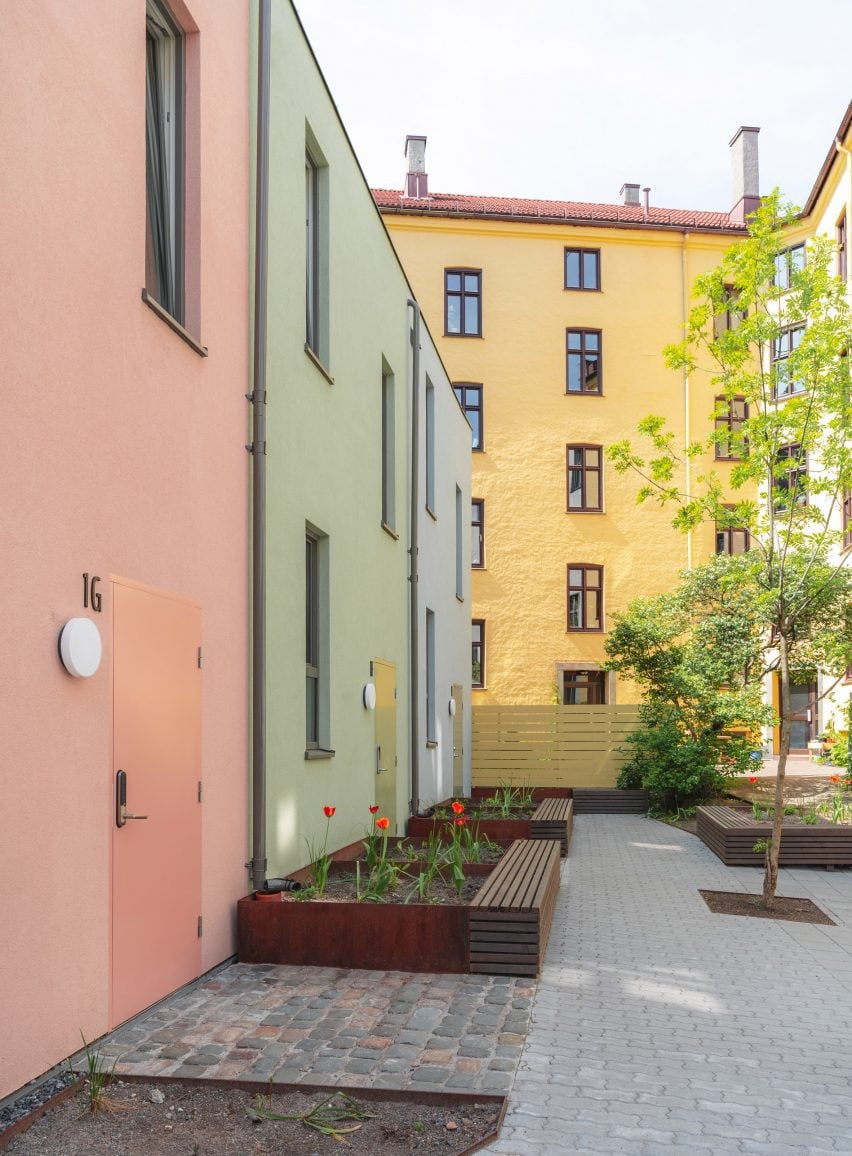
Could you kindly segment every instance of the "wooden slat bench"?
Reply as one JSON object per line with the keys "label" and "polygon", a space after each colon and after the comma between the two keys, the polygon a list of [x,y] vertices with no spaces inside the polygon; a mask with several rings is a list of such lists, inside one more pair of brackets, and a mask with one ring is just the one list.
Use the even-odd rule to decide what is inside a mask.
{"label": "wooden slat bench", "polygon": [[573,793],[574,813],[578,815],[583,814],[645,814],[649,807],[648,793],[644,790],[625,790],[617,788],[579,788],[575,787]]}
{"label": "wooden slat bench", "polygon": [[573,828],[573,800],[566,798],[547,798],[540,803],[531,817],[530,838],[536,840],[559,840],[562,857],[567,856]]}
{"label": "wooden slat bench", "polygon": [[[754,852],[754,843],[771,838],[772,822],[754,823],[750,813],[728,807],[699,807],[697,811],[697,835],[728,866],[763,866],[764,852]],[[825,824],[794,826],[785,825],[782,832],[779,862],[783,866],[838,866],[852,864],[852,827]]]}
{"label": "wooden slat bench", "polygon": [[539,973],[546,949],[560,882],[560,841],[535,839],[515,841],[471,902],[470,913],[470,972],[497,975],[534,976]]}

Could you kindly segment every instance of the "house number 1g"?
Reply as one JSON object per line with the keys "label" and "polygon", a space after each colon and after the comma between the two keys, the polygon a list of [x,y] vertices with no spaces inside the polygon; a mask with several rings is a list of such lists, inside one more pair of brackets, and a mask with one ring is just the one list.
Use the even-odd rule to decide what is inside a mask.
{"label": "house number 1g", "polygon": [[101,612],[101,601],[102,597],[97,587],[101,580],[99,576],[91,576],[87,573],[83,573],[83,606],[86,610],[91,603],[92,610],[96,612]]}

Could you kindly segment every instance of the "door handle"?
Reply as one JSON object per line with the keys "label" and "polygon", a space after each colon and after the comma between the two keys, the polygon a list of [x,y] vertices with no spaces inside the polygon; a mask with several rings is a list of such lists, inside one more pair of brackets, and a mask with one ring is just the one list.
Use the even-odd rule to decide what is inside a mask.
{"label": "door handle", "polygon": [[136,814],[128,812],[126,806],[127,779],[126,773],[122,770],[118,770],[116,776],[116,807],[115,818],[116,826],[120,828],[124,826],[127,820],[143,820],[149,817],[143,814]]}
{"label": "door handle", "polygon": [[382,759],[382,749],[381,745],[377,745],[376,750],[376,774],[378,775],[385,772],[388,769],[381,765]]}

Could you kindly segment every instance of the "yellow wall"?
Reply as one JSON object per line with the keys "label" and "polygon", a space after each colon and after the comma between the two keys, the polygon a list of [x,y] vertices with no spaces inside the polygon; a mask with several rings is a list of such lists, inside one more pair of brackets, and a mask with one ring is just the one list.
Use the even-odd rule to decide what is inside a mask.
{"label": "yellow wall", "polygon": [[[443,334],[443,269],[454,266],[482,268],[482,338],[438,337],[439,350],[453,380],[483,384],[484,452],[473,454],[473,497],[485,499],[486,570],[474,570],[472,617],[486,619],[487,688],[474,693],[474,703],[545,703],[553,701],[557,662],[602,662],[604,634],[567,632],[567,563],[603,564],[605,621],[637,595],[652,595],[671,587],[691,554],[696,563],[714,550],[713,526],[705,526],[688,538],[672,528],[673,508],[636,504],[637,476],[619,476],[604,464],[604,514],[566,513],[566,443],[608,444],[634,434],[638,420],[650,413],[667,414],[679,438],[687,432],[684,380],[663,366],[662,347],[680,339],[693,278],[714,265],[735,236],[547,225],[388,214],[384,217],[433,333]],[[602,329],[603,397],[565,394],[565,330],[570,327]],[[564,290],[565,246],[601,249],[601,292]],[[714,393],[705,374],[690,382],[689,437],[703,436],[711,430]],[[635,688],[620,682],[616,701],[636,702]],[[693,477],[702,472],[700,463],[692,463]],[[721,475],[731,467],[717,462]]]}

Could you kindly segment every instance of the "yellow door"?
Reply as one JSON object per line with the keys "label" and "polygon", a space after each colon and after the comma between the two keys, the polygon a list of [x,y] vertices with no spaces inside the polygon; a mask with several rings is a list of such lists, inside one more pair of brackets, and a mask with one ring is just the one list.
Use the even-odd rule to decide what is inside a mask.
{"label": "yellow door", "polygon": [[390,818],[389,832],[397,835],[397,806],[396,802],[397,756],[396,668],[394,664],[383,660],[374,660],[372,664],[376,697],[375,720],[375,771],[376,775],[375,800],[379,807],[379,815]]}
{"label": "yellow door", "polygon": [[453,797],[460,797],[463,792],[463,763],[464,749],[463,745],[464,721],[463,689],[461,684],[452,684],[451,691],[452,700],[454,704],[453,725]]}

